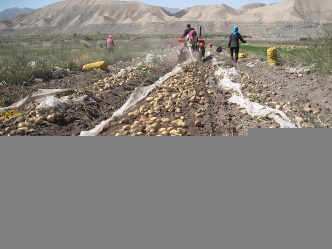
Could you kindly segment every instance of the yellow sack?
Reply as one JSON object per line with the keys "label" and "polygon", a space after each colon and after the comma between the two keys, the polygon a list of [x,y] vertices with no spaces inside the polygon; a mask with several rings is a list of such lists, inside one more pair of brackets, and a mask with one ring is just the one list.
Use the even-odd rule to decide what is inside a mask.
{"label": "yellow sack", "polygon": [[239,53],[238,56],[238,58],[246,58],[248,56],[244,53]]}
{"label": "yellow sack", "polygon": [[4,118],[8,119],[12,117],[15,117],[21,115],[21,113],[16,110],[10,110],[0,113],[0,117],[4,117]]}
{"label": "yellow sack", "polygon": [[277,51],[275,47],[269,47],[271,48],[267,49],[267,61],[269,66],[276,66],[278,63],[278,58]]}
{"label": "yellow sack", "polygon": [[98,69],[106,70],[108,67],[108,65],[106,61],[98,61],[96,62],[84,65],[82,69],[82,71],[87,71],[91,70]]}

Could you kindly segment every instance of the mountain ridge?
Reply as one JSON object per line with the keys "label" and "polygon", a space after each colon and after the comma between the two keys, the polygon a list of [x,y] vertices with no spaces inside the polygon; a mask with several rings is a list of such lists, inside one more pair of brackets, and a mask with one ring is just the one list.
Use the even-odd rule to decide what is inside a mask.
{"label": "mountain ridge", "polygon": [[31,12],[35,10],[31,8],[21,8],[16,7],[12,8],[6,9],[0,12],[0,21],[6,21],[14,18],[22,14],[26,14]]}
{"label": "mountain ridge", "polygon": [[21,34],[82,33],[108,32],[131,33],[182,33],[186,23],[190,22],[195,25],[203,24],[205,32],[229,32],[233,25],[240,25],[247,34],[259,37],[278,36],[290,37],[303,36],[319,36],[326,32],[326,26],[329,30],[332,23],[332,0],[285,0],[281,2],[268,4],[254,3],[248,4],[236,9],[224,4],[218,5],[200,5],[189,7],[178,12],[172,13],[160,7],[145,4],[138,1],[79,0],[67,0],[48,5],[23,16],[21,15],[7,22],[0,22],[0,34],[16,35]]}

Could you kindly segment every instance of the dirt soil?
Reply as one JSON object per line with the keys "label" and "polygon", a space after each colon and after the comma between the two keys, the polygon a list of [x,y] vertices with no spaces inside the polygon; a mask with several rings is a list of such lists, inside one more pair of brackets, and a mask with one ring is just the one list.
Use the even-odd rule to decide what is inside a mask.
{"label": "dirt soil", "polygon": [[[241,58],[238,63],[232,63],[227,52],[217,53],[213,52],[204,62],[193,62],[183,65],[183,71],[165,80],[161,85],[150,92],[146,98],[140,101],[137,105],[122,116],[116,117],[106,124],[102,132],[96,135],[107,136],[248,136],[248,128],[280,128],[280,125],[268,116],[261,118],[248,115],[246,111],[227,101],[234,93],[221,88],[218,84],[222,79],[214,74],[217,69],[216,60],[222,67],[229,68],[235,67],[240,74],[233,76],[232,81],[242,84],[242,93],[250,100],[282,111],[290,118],[291,122],[302,128],[330,128],[332,124],[332,100],[331,95],[332,75],[322,76],[299,68],[298,71],[281,66],[271,67],[253,57]],[[30,92],[37,89],[60,89],[69,88],[73,97],[85,95],[85,103],[77,103],[66,109],[54,109],[50,108],[35,110],[34,106],[21,111],[21,116],[8,118],[0,117],[0,136],[78,136],[83,131],[88,131],[94,128],[103,121],[111,119],[113,113],[125,103],[136,87],[149,86],[174,69],[177,64],[176,52],[152,63],[147,63],[144,58],[138,58],[129,62],[120,62],[115,65],[110,65],[108,71],[99,70],[91,72],[82,72],[59,79],[23,86],[0,85],[0,93],[15,96],[7,106],[24,97]]]}

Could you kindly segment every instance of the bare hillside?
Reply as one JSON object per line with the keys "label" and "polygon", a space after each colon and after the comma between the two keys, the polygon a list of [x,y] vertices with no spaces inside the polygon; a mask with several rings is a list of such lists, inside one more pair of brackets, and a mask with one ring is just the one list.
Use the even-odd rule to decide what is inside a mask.
{"label": "bare hillside", "polygon": [[46,6],[26,15],[18,17],[10,21],[0,22],[0,35],[21,35],[63,33],[91,33],[102,32],[125,33],[182,33],[186,23],[189,22],[196,25],[203,24],[205,32],[229,32],[233,25],[239,25],[249,35],[259,38],[283,38],[323,36],[332,29],[332,0],[287,0],[277,3],[266,4],[254,3],[245,5],[237,10],[226,5],[194,6],[173,14],[163,10],[162,8],[132,1],[88,0],[66,0]]}
{"label": "bare hillside", "polygon": [[332,0],[285,0],[279,3],[274,3],[263,6],[259,8],[255,8],[247,11],[244,15],[250,21],[259,20],[265,23],[277,22],[310,21],[320,23],[332,23]]}
{"label": "bare hillside", "polygon": [[151,6],[138,2],[122,2],[102,0],[69,0],[61,2],[55,3],[40,9],[26,16],[17,18],[13,20],[13,23],[18,24],[13,28],[32,27],[38,28],[47,27],[66,26],[63,30],[75,26],[100,25],[107,24],[130,23],[162,22],[172,21],[173,18],[167,15],[158,7]]}
{"label": "bare hillside", "polygon": [[217,5],[206,6],[206,5],[199,6],[195,6],[190,8],[187,8],[187,13],[181,17],[181,20],[186,21],[209,21],[222,20],[226,21],[235,19],[238,15],[239,17],[240,13],[239,11],[228,6],[223,4],[219,6]]}
{"label": "bare hillside", "polygon": [[265,6],[265,4],[259,3],[251,3],[249,4],[248,4],[241,6],[240,10],[246,11],[252,9]]}

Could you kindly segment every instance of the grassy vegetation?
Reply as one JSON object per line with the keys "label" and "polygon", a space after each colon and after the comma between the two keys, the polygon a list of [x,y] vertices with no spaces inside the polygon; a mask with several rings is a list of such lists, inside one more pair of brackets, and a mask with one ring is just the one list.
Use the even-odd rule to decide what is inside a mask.
{"label": "grassy vegetation", "polygon": [[[98,41],[103,40],[107,38],[109,34],[102,33],[90,34],[82,34],[72,33],[74,34],[52,35],[41,35],[41,34],[26,36],[14,36],[16,37],[8,36],[4,36],[0,37],[0,44],[5,44],[28,43],[35,43],[48,41],[52,42],[75,41],[83,41],[81,40],[90,41]],[[177,38],[179,34],[133,34],[123,33],[121,34],[112,34],[115,40],[125,40],[146,39],[160,39]]]}
{"label": "grassy vegetation", "polygon": [[[332,73],[332,38],[325,38],[318,41],[311,41],[312,46],[298,44],[294,45],[281,45],[277,44],[267,45],[269,44],[263,45],[262,44],[256,45],[251,45],[245,44],[240,45],[240,52],[251,54],[263,61],[267,61],[267,49],[271,46],[276,47],[278,52],[279,62],[283,65],[294,67],[301,66],[310,66],[315,65],[314,70],[317,73],[324,75]],[[220,44],[216,46],[225,46]]]}
{"label": "grassy vegetation", "polygon": [[[15,43],[11,40],[2,41],[0,44],[0,82],[4,81],[10,84],[20,84],[26,81],[29,81],[35,78],[49,79],[53,77],[53,68],[58,67],[68,69],[72,71],[76,71],[81,69],[83,65],[97,61],[105,61],[110,65],[120,61],[126,61],[138,57],[143,56],[154,51],[160,47],[157,42],[145,42],[132,40],[130,41],[119,41],[115,40],[116,48],[110,53],[106,51],[104,39],[98,40],[91,40],[79,39],[59,41],[59,36],[57,40],[41,42],[34,40],[34,42],[20,43],[18,38]],[[34,65],[31,66],[32,61]]]}
{"label": "grassy vegetation", "polygon": [[[176,38],[179,36],[175,34],[149,34],[145,35],[125,34],[113,34],[116,46],[112,53],[108,53],[105,48],[105,40],[108,35],[99,33],[92,35],[77,34],[76,33],[69,35],[39,35],[7,37],[0,37],[0,82],[4,81],[10,84],[22,84],[23,82],[32,80],[36,78],[49,79],[53,77],[53,68],[58,67],[68,69],[72,71],[80,70],[84,64],[104,60],[109,64],[113,64],[119,61],[125,61],[137,57],[141,57],[158,49],[162,43],[162,39],[174,41],[173,45],[177,45]],[[327,38],[319,41],[309,41],[313,44],[319,44],[315,47],[301,47],[297,42],[296,47],[284,45],[273,44],[277,49],[281,63],[285,65],[294,66],[310,66],[314,64],[316,72],[323,74],[329,74],[332,70],[331,56],[332,52],[332,40]],[[252,43],[249,40],[249,44],[241,45],[240,52],[251,54],[257,57],[264,62],[267,58],[266,52],[270,44],[265,45]],[[225,34],[203,34],[206,39],[218,37],[225,38]],[[30,62],[35,62],[33,67],[29,66]],[[156,41],[155,39],[161,39],[161,42]],[[226,47],[223,43],[222,48]],[[220,46],[216,44],[215,47]]]}

